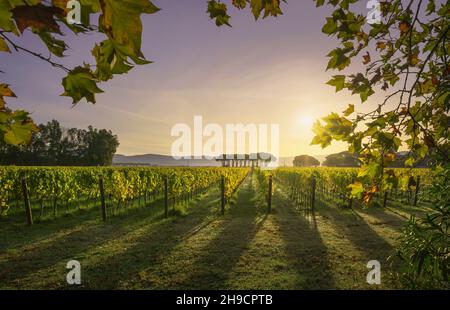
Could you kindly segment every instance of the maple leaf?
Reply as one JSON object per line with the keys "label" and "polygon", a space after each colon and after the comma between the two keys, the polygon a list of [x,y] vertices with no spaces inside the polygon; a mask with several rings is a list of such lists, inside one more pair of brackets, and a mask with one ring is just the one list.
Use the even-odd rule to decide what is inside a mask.
{"label": "maple leaf", "polygon": [[232,27],[229,23],[230,16],[227,13],[227,7],[224,3],[220,3],[214,0],[210,0],[208,3],[208,12],[210,16],[211,19],[215,19],[217,27],[218,26],[226,25]]}
{"label": "maple leaf", "polygon": [[[20,121],[13,122],[6,131],[4,135],[5,142],[12,145],[26,145],[30,143],[32,136],[33,132],[38,132],[38,127],[29,119],[20,122]],[[27,116],[28,118],[28,113]]]}
{"label": "maple leaf", "polygon": [[45,6],[41,4],[31,6],[27,5],[23,5],[15,7],[12,11],[14,19],[20,32],[23,33],[25,29],[29,28],[35,28],[41,31],[46,30],[51,32],[60,33],[60,29],[55,19],[55,16],[64,16],[65,12],[61,8]]}
{"label": "maple leaf", "polygon": [[62,84],[65,91],[61,96],[67,96],[73,98],[73,104],[78,103],[82,98],[86,98],[88,102],[96,103],[95,96],[96,93],[102,93],[103,91],[97,87],[95,78],[93,74],[89,68],[79,66],[72,70],[63,80]]}
{"label": "maple leaf", "polygon": [[104,0],[102,8],[103,14],[100,16],[99,23],[100,28],[107,34],[110,40],[114,43],[116,50],[120,51],[123,57],[129,57],[135,64],[146,64],[150,63],[145,59],[141,50],[142,30],[141,14],[153,14],[161,10],[148,0],[123,0],[119,1],[113,0]]}
{"label": "maple leaf", "polygon": [[328,85],[335,86],[336,88],[336,92],[337,92],[343,89],[345,85],[345,75],[335,75],[331,80],[327,82]]}

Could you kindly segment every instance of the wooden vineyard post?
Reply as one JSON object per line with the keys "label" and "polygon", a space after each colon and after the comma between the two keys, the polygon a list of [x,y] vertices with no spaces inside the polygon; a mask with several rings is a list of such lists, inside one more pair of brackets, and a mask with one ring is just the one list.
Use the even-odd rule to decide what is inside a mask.
{"label": "wooden vineyard post", "polygon": [[417,206],[418,196],[420,188],[420,176],[418,176],[417,179],[415,193],[414,197],[414,201],[413,205],[416,206]]}
{"label": "wooden vineyard post", "polygon": [[99,181],[99,185],[101,200],[101,205],[102,217],[103,221],[106,221],[107,219],[107,213],[105,199],[104,182],[104,181],[103,177],[100,177]]}
{"label": "wooden vineyard post", "polygon": [[224,215],[225,213],[225,179],[223,175],[221,178],[221,214]]}
{"label": "wooden vineyard post", "polygon": [[272,192],[273,182],[273,178],[271,174],[269,177],[268,195],[268,213],[271,213],[272,205]]}
{"label": "wooden vineyard post", "polygon": [[311,203],[311,208],[313,212],[315,211],[315,207],[316,193],[316,179],[317,178],[313,177],[312,182],[312,186]]}
{"label": "wooden vineyard post", "polygon": [[165,176],[164,181],[164,198],[165,214],[166,219],[168,216],[168,178],[169,177]]}
{"label": "wooden vineyard post", "polygon": [[383,208],[386,208],[387,204],[388,196],[388,191],[385,191],[384,194],[383,204]]}
{"label": "wooden vineyard post", "polygon": [[22,178],[21,182],[22,184],[22,188],[24,200],[25,211],[26,213],[27,223],[30,227],[33,223],[33,220],[31,208],[30,204],[28,191],[26,182],[25,178]]}

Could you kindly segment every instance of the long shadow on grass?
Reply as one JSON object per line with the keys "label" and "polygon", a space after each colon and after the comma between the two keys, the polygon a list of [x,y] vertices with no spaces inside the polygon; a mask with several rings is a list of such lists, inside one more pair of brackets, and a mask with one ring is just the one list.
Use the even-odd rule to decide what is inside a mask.
{"label": "long shadow on grass", "polygon": [[88,264],[84,269],[83,288],[108,289],[114,289],[119,288],[125,283],[129,284],[137,278],[139,279],[138,287],[151,289],[153,285],[145,279],[140,279],[140,272],[144,270],[150,270],[151,275],[153,270],[159,266],[168,253],[181,242],[184,236],[192,233],[196,233],[217,217],[219,200],[218,193],[214,191],[209,193],[202,199],[193,202],[187,209],[186,213],[168,221],[164,221],[155,226],[152,226],[139,234],[130,244],[126,244],[125,248],[116,248],[109,250],[109,255],[92,264]]}
{"label": "long shadow on grass", "polygon": [[[99,222],[101,218],[100,204],[91,203],[88,208],[76,208],[72,206],[69,212],[66,212],[66,208],[62,207],[59,214],[56,217],[48,214],[43,218],[39,217],[38,210],[34,209],[33,214],[35,224],[29,228],[26,224],[25,213],[16,212],[5,217],[0,217],[0,251],[7,249],[16,248],[18,249],[23,246],[32,245],[43,241],[46,242],[50,239],[54,239],[56,232],[70,231],[76,226],[88,223]],[[158,200],[150,201],[145,205],[134,206],[126,208],[122,207],[119,211],[116,207],[111,206],[110,202],[107,202],[108,210],[108,215],[111,219],[137,214],[144,214],[148,215],[149,209],[153,210],[155,209],[159,210],[163,205],[163,201],[159,199]]]}
{"label": "long shadow on grass", "polygon": [[[23,219],[25,215],[21,216],[14,216],[2,219],[0,227],[0,250],[12,249],[21,250],[21,247],[30,246],[35,246],[41,242],[48,243],[59,238],[56,236],[63,236],[81,227],[100,223],[101,214],[99,206],[86,209],[75,210],[69,213],[60,215],[55,218],[47,218],[43,221],[37,220],[34,225],[30,227],[26,226]],[[142,218],[142,216],[153,216],[157,213],[162,214],[161,209],[163,205],[163,201],[154,201],[142,207],[124,208],[117,214],[108,209],[109,223],[113,222],[117,219],[128,217]]]}
{"label": "long shadow on grass", "polygon": [[388,203],[388,205],[386,208],[388,211],[393,213],[406,220],[410,217],[409,216],[413,214],[418,217],[424,217],[427,213],[431,211],[430,207],[426,206],[415,206],[417,207],[402,204],[397,202],[390,202],[392,203]]}
{"label": "long shadow on grass", "polygon": [[0,220],[0,250],[15,248],[18,248],[22,246],[31,245],[44,240],[54,237],[55,231],[68,230],[81,223],[85,223],[89,221],[94,221],[100,218],[100,214],[98,209],[86,209],[88,210],[77,211],[68,215],[62,215],[52,220],[40,221],[35,221],[34,225],[30,227],[26,226],[25,219],[25,215],[15,215],[9,216]]}
{"label": "long shadow on grass", "polygon": [[273,216],[274,220],[280,231],[284,240],[286,253],[290,262],[295,269],[297,274],[297,280],[295,284],[295,289],[329,289],[334,288],[334,281],[326,247],[317,228],[316,223],[315,214],[311,212],[301,212],[294,210],[289,200],[281,191],[277,191],[274,196],[274,203],[276,210]]}
{"label": "long shadow on grass", "polygon": [[380,207],[372,206],[365,209],[359,207],[355,208],[355,212],[363,214],[373,218],[373,220],[369,220],[370,225],[383,225],[388,226],[395,229],[399,229],[403,226],[405,222],[405,218],[391,212],[387,209],[384,209]]}
{"label": "long shadow on grass", "polygon": [[[162,218],[163,211],[161,206],[156,205],[149,208],[137,209],[126,216],[113,217],[106,223],[95,220],[76,226],[77,218],[71,221],[72,225],[70,230],[64,222],[68,218],[59,218],[50,223],[42,223],[33,227],[33,232],[31,236],[40,239],[49,235],[51,231],[58,236],[42,242],[34,247],[16,249],[15,252],[4,256],[4,260],[0,265],[0,281],[1,285],[19,286],[21,280],[32,274],[51,267],[63,261],[68,261],[72,259],[78,259],[82,260],[84,253],[88,250],[104,244],[112,240],[119,239],[131,231],[147,226],[157,226],[159,222],[168,222]],[[64,283],[66,270],[62,268],[61,273],[61,283]],[[60,229],[69,229],[68,233],[61,232]]]}
{"label": "long shadow on grass", "polygon": [[236,204],[231,206],[226,216],[221,224],[220,231],[217,236],[213,238],[203,250],[201,256],[194,263],[192,273],[180,283],[176,284],[176,289],[223,289],[227,288],[227,280],[230,279],[233,268],[237,265],[241,256],[248,248],[265,219],[258,216],[258,211],[255,205],[255,201],[256,197],[252,176],[249,176],[242,185],[237,194]]}
{"label": "long shadow on grass", "polygon": [[359,250],[366,255],[367,259],[373,259],[383,261],[392,253],[392,246],[374,230],[370,226],[362,217],[352,210],[346,210],[338,209],[325,203],[321,203],[317,210],[325,219],[329,219],[338,231],[342,232],[351,243]]}

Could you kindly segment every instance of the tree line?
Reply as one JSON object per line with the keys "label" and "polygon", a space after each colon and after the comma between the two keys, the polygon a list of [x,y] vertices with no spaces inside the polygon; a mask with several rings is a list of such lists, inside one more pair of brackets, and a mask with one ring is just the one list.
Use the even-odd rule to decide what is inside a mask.
{"label": "tree line", "polygon": [[70,128],[63,128],[57,120],[53,120],[45,124],[40,124],[38,127],[39,131],[33,134],[30,144],[25,146],[16,146],[0,141],[0,165],[49,166],[102,166],[111,165],[113,157],[119,145],[118,137],[109,130],[103,129],[97,129],[90,126],[86,129]]}
{"label": "tree line", "polygon": [[314,157],[309,155],[300,155],[295,157],[293,161],[293,167],[315,167],[319,166],[334,167],[359,167],[360,163],[357,156],[346,151],[326,156],[326,159],[322,163]]}
{"label": "tree line", "polygon": [[[357,154],[353,154],[347,151],[342,152],[328,155],[325,160],[321,164],[315,157],[308,155],[300,155],[295,157],[293,163],[294,167],[315,167],[319,166],[332,167],[361,167],[361,162],[359,159]],[[400,168],[407,167],[406,162],[408,158],[409,154],[408,152],[395,152],[395,158],[389,165],[390,168]],[[429,155],[423,159],[417,162],[413,167],[419,168],[430,167],[430,160]]]}

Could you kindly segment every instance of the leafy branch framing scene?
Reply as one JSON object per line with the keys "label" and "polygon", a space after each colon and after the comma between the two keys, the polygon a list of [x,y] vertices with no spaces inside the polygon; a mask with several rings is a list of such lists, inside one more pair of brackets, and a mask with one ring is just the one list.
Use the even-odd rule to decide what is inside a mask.
{"label": "leafy branch framing scene", "polygon": [[[68,288],[64,266],[70,258],[79,259],[83,266],[84,288],[93,289],[369,289],[376,288],[366,278],[368,261],[377,260],[383,265],[382,289],[450,289],[450,251],[450,3],[437,0],[389,0],[381,1],[333,0],[288,1],[272,0],[207,0],[192,4],[150,0],[0,0],[0,53],[17,62],[0,72],[0,166],[0,288]],[[259,149],[255,160],[250,151],[241,159],[237,150],[231,158],[173,160],[170,156],[155,154],[133,156],[119,155],[117,151],[133,154],[134,135],[144,142],[146,151],[168,154],[173,133],[166,127],[207,111],[215,119],[236,123],[271,123],[272,117],[290,129],[281,132],[282,151],[276,169],[266,169]],[[50,87],[71,100],[73,109],[62,113],[24,108],[39,93],[22,87],[22,78],[11,78],[10,72],[20,67],[22,57],[44,64],[63,77],[59,84]],[[96,129],[75,115],[87,103],[133,119],[129,122],[101,120],[93,126],[108,126],[114,130]],[[180,36],[172,41],[164,36],[184,13],[190,24],[176,28]],[[89,54],[88,61],[70,53],[77,39]],[[139,120],[157,127],[145,133],[160,140],[143,139],[142,127],[130,122]],[[128,81],[138,85],[149,76],[157,84],[140,89],[120,86]],[[117,94],[116,89],[125,94],[120,106],[103,107]],[[148,28],[161,39],[162,51],[146,35]],[[307,31],[295,24],[305,9],[312,17],[302,22]],[[300,114],[299,128],[287,123],[292,114]],[[136,104],[127,98],[141,92],[146,101]],[[64,118],[69,125],[88,129],[66,128],[53,118]],[[152,103],[161,101],[166,109],[161,115]],[[159,56],[150,61],[143,53],[148,50]],[[300,147],[300,138],[308,136],[308,143]],[[44,76],[36,81],[48,87]],[[58,100],[51,92],[45,99]],[[319,82],[310,74],[318,71]],[[305,41],[297,43],[296,32]],[[310,102],[317,98],[331,102]],[[67,253],[61,249],[68,243]]]}

